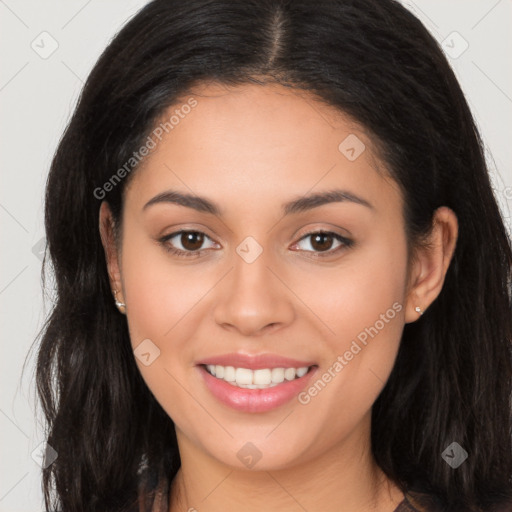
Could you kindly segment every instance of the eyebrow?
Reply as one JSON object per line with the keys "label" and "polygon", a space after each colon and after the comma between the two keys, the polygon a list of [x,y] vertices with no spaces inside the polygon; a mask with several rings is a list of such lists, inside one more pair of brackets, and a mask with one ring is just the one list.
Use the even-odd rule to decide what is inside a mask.
{"label": "eyebrow", "polygon": [[[297,199],[292,200],[282,205],[282,209],[284,216],[303,212],[327,204],[337,202],[347,202],[361,205],[373,210],[373,205],[366,200],[348,191],[339,189],[334,189],[326,191],[302,196]],[[191,194],[179,192],[174,190],[169,190],[155,196],[144,205],[143,211],[153,205],[161,203],[170,203],[179,205],[194,209],[194,210],[218,216],[222,216],[222,210],[218,205],[207,198]]]}

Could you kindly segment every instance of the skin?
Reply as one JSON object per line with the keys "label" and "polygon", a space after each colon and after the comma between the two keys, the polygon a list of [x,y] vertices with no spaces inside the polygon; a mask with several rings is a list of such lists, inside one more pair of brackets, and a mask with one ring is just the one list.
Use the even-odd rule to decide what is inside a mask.
{"label": "skin", "polygon": [[[457,238],[457,218],[446,206],[437,210],[429,248],[416,249],[414,259],[408,254],[402,210],[404,201],[396,183],[389,178],[365,131],[338,111],[319,102],[307,94],[276,85],[222,86],[211,82],[192,91],[198,105],[173,128],[144,161],[127,186],[120,239],[116,245],[108,203],[103,202],[100,212],[100,228],[113,289],[124,303],[133,348],[149,337],[161,354],[148,367],[136,361],[147,384],[176,426],[182,466],[173,483],[170,511],[295,511],[392,512],[404,496],[376,465],[370,450],[371,409],[393,368],[404,324],[418,320],[417,305],[425,311],[440,293]],[[267,413],[238,412],[219,402],[205,387],[195,365],[198,360],[225,353],[272,354],[317,362],[319,377],[348,349],[357,335],[373,324],[396,303],[402,308],[327,385],[305,405],[295,399]],[[342,188],[368,201],[373,208],[347,201],[325,204],[311,210],[283,217],[281,203],[332,188]],[[148,200],[169,189],[205,196],[219,205],[222,215],[216,216],[171,203],[159,203],[143,209]],[[184,228],[206,233],[200,257],[185,258],[169,253],[159,239]],[[333,237],[323,242],[330,255],[314,258],[323,251],[306,232],[323,229],[354,240],[352,247],[344,247]],[[352,162],[337,148],[349,134],[355,134],[367,148]],[[235,252],[238,245],[250,235],[264,250],[250,265]],[[263,455],[251,470],[236,455],[249,440]],[[195,247],[178,236],[166,243],[181,249]]]}

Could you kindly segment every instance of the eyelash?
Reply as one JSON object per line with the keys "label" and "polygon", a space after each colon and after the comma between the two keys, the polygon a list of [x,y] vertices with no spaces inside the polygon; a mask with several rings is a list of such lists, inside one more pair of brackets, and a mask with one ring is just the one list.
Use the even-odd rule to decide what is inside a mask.
{"label": "eyelash", "polygon": [[[301,237],[297,243],[313,235],[327,235],[332,237],[339,241],[342,245],[333,250],[330,249],[326,251],[304,251],[315,254],[314,258],[320,258],[330,256],[345,248],[350,248],[354,245],[354,241],[336,233],[322,230],[307,232]],[[165,250],[170,253],[179,257],[199,257],[209,249],[204,249],[193,251],[184,251],[170,246],[168,242],[173,238],[184,233],[191,233],[202,234],[206,237],[211,238],[203,232],[194,230],[181,230],[165,236],[158,241],[163,245]]]}

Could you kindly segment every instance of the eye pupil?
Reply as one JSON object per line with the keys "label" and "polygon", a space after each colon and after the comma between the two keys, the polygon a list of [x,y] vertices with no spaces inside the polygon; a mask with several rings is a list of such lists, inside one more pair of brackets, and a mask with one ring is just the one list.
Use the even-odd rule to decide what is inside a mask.
{"label": "eye pupil", "polygon": [[203,245],[204,239],[204,234],[197,232],[184,232],[181,236],[181,242],[183,247],[188,250],[192,251],[197,250]]}
{"label": "eye pupil", "polygon": [[[321,233],[317,233],[317,234],[312,235],[312,247],[316,250],[323,251],[328,250],[331,248],[332,244],[332,236],[328,234]],[[325,244],[325,239],[330,239],[330,243]],[[318,240],[322,240],[323,242],[324,243],[320,242],[317,244]]]}

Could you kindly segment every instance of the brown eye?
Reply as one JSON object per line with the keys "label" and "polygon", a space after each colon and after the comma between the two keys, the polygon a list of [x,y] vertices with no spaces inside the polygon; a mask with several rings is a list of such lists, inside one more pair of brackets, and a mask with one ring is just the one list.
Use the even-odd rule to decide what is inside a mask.
{"label": "brown eye", "polygon": [[[182,230],[163,237],[159,241],[167,251],[178,256],[185,256],[197,257],[199,256],[208,249],[215,248],[217,244],[210,239],[207,235],[199,231],[187,230]],[[205,242],[210,241],[210,246],[204,247]]]}
{"label": "brown eye", "polygon": [[204,234],[199,232],[182,232],[181,234],[180,241],[182,245],[185,250],[195,251],[200,249],[204,242]]}
{"label": "brown eye", "polygon": [[323,233],[319,233],[311,235],[311,245],[315,250],[320,251],[324,251],[328,250],[332,247],[333,243],[333,236],[329,234]]}
{"label": "brown eye", "polygon": [[[305,252],[309,252],[321,256],[326,255],[331,255],[345,248],[353,247],[354,241],[333,232],[328,232],[319,231],[308,233],[302,237],[300,241],[295,245]],[[309,247],[299,247],[302,245],[309,240]]]}

